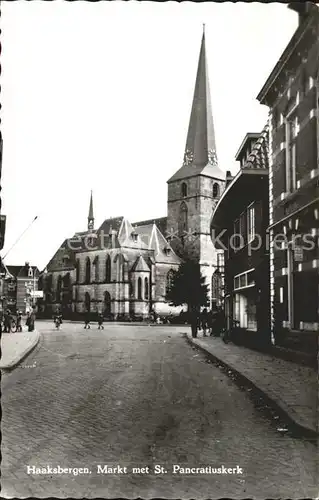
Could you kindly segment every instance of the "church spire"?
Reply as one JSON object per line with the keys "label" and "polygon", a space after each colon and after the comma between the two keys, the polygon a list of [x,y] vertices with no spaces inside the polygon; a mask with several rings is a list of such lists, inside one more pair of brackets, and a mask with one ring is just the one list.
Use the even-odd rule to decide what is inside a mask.
{"label": "church spire", "polygon": [[91,191],[90,202],[89,206],[88,221],[88,231],[92,231],[94,228],[94,221],[93,204],[93,198],[92,189]]}
{"label": "church spire", "polygon": [[206,58],[205,33],[205,25],[203,25],[203,32],[196,80],[191,113],[186,144],[183,165],[192,165],[196,167],[205,167],[206,165],[217,166],[217,161],[215,137],[209,86],[208,70]]}

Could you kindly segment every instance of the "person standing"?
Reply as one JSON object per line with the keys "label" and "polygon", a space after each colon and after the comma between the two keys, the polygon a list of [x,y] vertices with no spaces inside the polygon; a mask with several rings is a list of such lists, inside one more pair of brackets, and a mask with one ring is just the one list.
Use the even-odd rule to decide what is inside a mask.
{"label": "person standing", "polygon": [[11,329],[11,313],[9,309],[7,309],[4,315],[4,332],[6,333],[10,333]]}
{"label": "person standing", "polygon": [[90,329],[90,314],[88,310],[85,314],[85,320],[84,318],[85,324],[84,329]]}
{"label": "person standing", "polygon": [[201,325],[203,332],[203,336],[206,336],[206,334],[208,323],[208,315],[207,308],[204,308],[201,315]]}
{"label": "person standing", "polygon": [[29,317],[28,327],[28,331],[30,332],[34,331],[35,323],[35,306],[33,306]]}
{"label": "person standing", "polygon": [[104,314],[100,313],[98,315],[98,329],[104,329],[103,322],[103,315]]}
{"label": "person standing", "polygon": [[19,311],[17,313],[17,332],[22,332],[22,313],[23,312]]}

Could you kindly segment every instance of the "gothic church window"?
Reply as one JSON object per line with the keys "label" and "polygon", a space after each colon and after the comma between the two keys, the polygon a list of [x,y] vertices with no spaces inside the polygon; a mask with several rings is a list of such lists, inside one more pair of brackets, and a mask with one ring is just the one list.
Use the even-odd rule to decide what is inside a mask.
{"label": "gothic church window", "polygon": [[90,283],[91,281],[91,262],[89,256],[86,260],[85,277],[85,281],[86,283]]}
{"label": "gothic church window", "polygon": [[183,202],[180,207],[179,218],[179,233],[181,234],[188,231],[188,212],[187,205]]}
{"label": "gothic church window", "polygon": [[142,299],[142,280],[140,276],[138,279],[138,287],[137,285],[138,297],[136,298],[141,299]]}
{"label": "gothic church window", "polygon": [[213,197],[215,198],[219,196],[220,189],[219,188],[219,184],[215,182],[213,185]]}
{"label": "gothic church window", "polygon": [[173,282],[174,272],[171,268],[170,272],[169,270],[166,277],[166,293],[171,289]]}
{"label": "gothic church window", "polygon": [[94,281],[97,282],[99,281],[99,258],[100,257],[96,256],[93,262],[94,268]]}
{"label": "gothic church window", "polygon": [[105,279],[106,283],[110,283],[111,279],[111,260],[109,255],[107,255],[105,267]]}
{"label": "gothic church window", "polygon": [[104,315],[107,317],[109,317],[111,313],[111,297],[109,292],[105,291],[104,296]]}
{"label": "gothic church window", "polygon": [[62,283],[62,279],[61,274],[58,278],[57,283],[56,300],[57,303],[61,302]]}
{"label": "gothic church window", "polygon": [[149,298],[149,282],[147,277],[145,277],[144,284],[144,297],[147,301]]}
{"label": "gothic church window", "polygon": [[85,295],[85,310],[86,312],[90,312],[91,308],[91,300],[90,296],[88,292],[86,292]]}
{"label": "gothic church window", "polygon": [[181,185],[181,193],[182,197],[186,197],[187,195],[187,185],[184,181]]}

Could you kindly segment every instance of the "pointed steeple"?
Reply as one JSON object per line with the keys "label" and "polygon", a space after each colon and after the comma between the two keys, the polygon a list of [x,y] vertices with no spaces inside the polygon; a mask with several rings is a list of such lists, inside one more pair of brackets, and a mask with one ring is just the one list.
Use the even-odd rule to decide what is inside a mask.
{"label": "pointed steeple", "polygon": [[196,79],[192,106],[182,167],[170,178],[168,182],[179,180],[196,175],[204,175],[219,179],[225,179],[225,174],[218,166],[214,126],[213,120],[206,55],[205,30],[204,24]]}
{"label": "pointed steeple", "polygon": [[90,202],[89,206],[88,221],[88,231],[92,231],[94,228],[94,221],[93,204],[93,198],[92,189],[91,191]]}
{"label": "pointed steeple", "polygon": [[204,167],[208,164],[217,165],[217,161],[215,137],[214,127],[211,104],[208,71],[206,56],[205,33],[205,26],[204,24],[196,80],[192,107],[185,150],[184,160],[184,164],[191,164]]}

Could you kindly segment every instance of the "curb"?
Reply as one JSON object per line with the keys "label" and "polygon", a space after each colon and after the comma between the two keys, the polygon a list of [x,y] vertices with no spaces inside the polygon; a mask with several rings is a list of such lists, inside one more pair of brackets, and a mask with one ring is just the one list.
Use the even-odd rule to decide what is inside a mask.
{"label": "curb", "polygon": [[1,366],[0,369],[10,371],[23,361],[31,352],[38,344],[40,339],[40,334],[38,330],[34,330],[36,334],[36,335],[32,341],[24,350],[21,354],[20,354],[14,359],[10,362],[4,366]]}
{"label": "curb", "polygon": [[241,372],[236,369],[233,365],[226,362],[224,360],[213,354],[204,347],[187,335],[185,337],[187,342],[191,345],[196,347],[224,367],[231,370],[240,378],[253,388],[262,394],[265,399],[269,401],[278,412],[280,414],[286,418],[297,433],[301,433],[306,437],[312,440],[318,438],[319,432],[301,422],[294,409],[290,407],[284,402],[268,388],[264,388],[259,383],[258,385]]}

